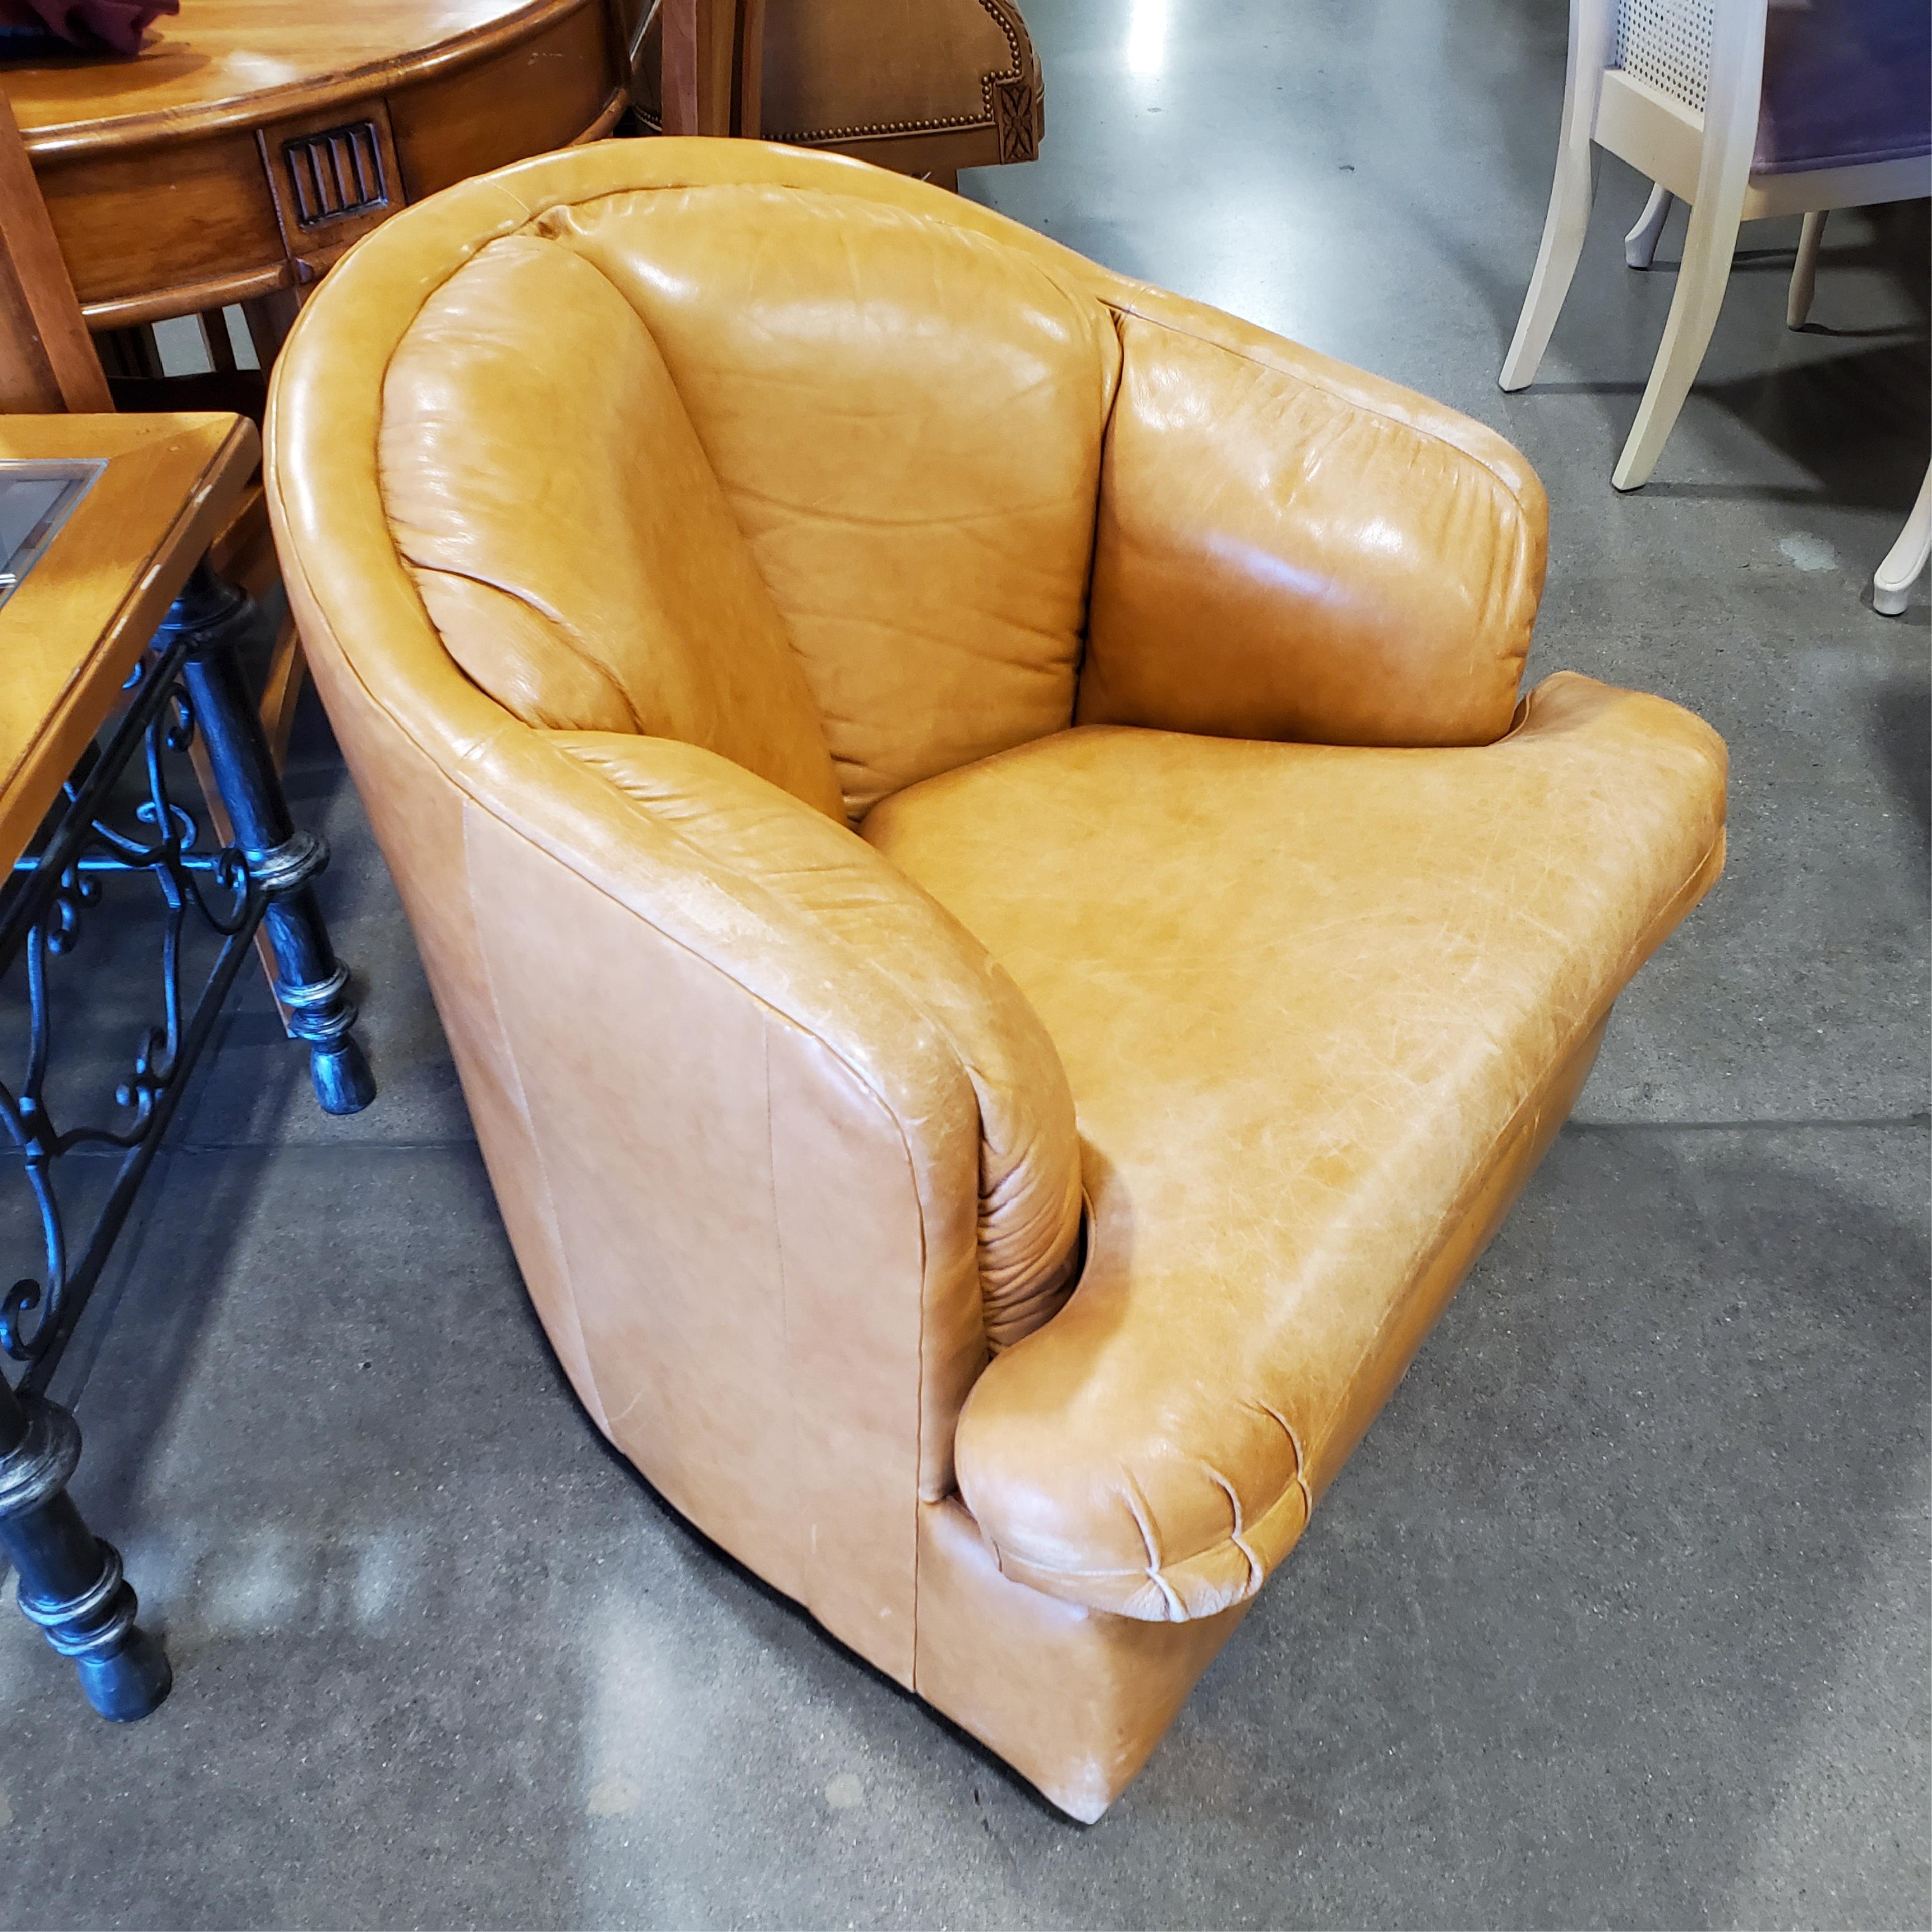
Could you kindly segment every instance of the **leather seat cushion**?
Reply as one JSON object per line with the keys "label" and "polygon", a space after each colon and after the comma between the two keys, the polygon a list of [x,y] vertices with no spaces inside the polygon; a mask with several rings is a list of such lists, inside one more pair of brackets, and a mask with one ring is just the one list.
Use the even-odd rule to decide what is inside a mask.
{"label": "leather seat cushion", "polygon": [[1714,733],[1676,706],[1561,674],[1539,687],[1510,734],[1489,747],[1394,751],[1204,738],[1110,726],[1074,728],[913,787],[874,810],[863,833],[974,932],[1034,1004],[1064,1061],[1075,1098],[1094,1229],[1081,1283],[1054,1320],[991,1364],[966,1404],[955,1444],[960,1492],[1008,1575],[1072,1601],[1155,1620],[1207,1616],[1250,1595],[1298,1535],[1312,1502],[1386,1389],[1374,1372],[1396,1337],[1420,1336],[1410,1305],[1438,1252],[1634,970],[1714,878],[1722,856],[1725,753]]}

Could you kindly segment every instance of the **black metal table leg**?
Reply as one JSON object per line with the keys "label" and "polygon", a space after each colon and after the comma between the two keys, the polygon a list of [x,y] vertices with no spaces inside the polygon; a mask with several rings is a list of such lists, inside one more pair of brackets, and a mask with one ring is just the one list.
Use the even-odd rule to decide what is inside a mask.
{"label": "black metal table leg", "polygon": [[[375,1097],[368,1064],[350,1030],[357,1017],[312,887],[328,855],[322,839],[294,827],[237,650],[252,607],[204,564],[197,568],[124,690],[128,696],[106,740],[83,755],[64,788],[64,805],[0,881],[0,973],[23,967],[30,1031],[26,1067],[17,1089],[0,1082],[0,1145],[15,1152],[41,1224],[45,1267],[0,1290],[0,1353],[25,1366],[14,1386],[0,1377],[0,1555],[18,1572],[20,1608],[76,1666],[89,1702],[105,1717],[124,1722],[146,1716],[168,1695],[172,1672],[160,1646],[136,1624],[137,1603],[116,1550],[90,1533],[65,1488],[81,1453],[79,1427],[45,1393],[260,928],[267,928],[290,1034],[307,1046],[317,1098],[330,1113],[358,1112]],[[52,1028],[48,963],[72,951],[106,879],[141,875],[155,882],[164,902],[161,1019],[140,1041],[129,1076],[114,1090],[116,1120],[57,1124],[47,1097]],[[112,1184],[83,1240],[74,1240],[56,1177],[62,1156],[85,1146],[118,1156]],[[233,838],[212,843],[171,792],[169,763],[200,736]],[[198,997],[190,999],[181,937],[191,917],[218,942]],[[130,808],[116,788],[137,771],[146,795]]]}
{"label": "black metal table leg", "polygon": [[116,1549],[89,1532],[64,1486],[77,1463],[80,1444],[79,1427],[67,1410],[40,1398],[21,1399],[0,1379],[0,1547],[17,1573],[19,1606],[58,1652],[74,1660],[85,1694],[96,1711],[111,1720],[129,1721],[147,1716],[166,1698],[172,1684],[171,1670],[164,1650],[135,1622],[138,1606]]}
{"label": "black metal table leg", "polygon": [[188,652],[183,673],[202,736],[248,872],[268,900],[262,916],[278,964],[277,994],[287,1010],[290,1031],[310,1046],[311,1079],[320,1103],[331,1114],[353,1114],[370,1105],[376,1090],[365,1056],[351,1032],[358,1011],[347,996],[349,973],[336,959],[311,883],[328,863],[328,848],[318,834],[296,830],[286,804],[264,731],[248,692],[236,647],[251,612],[248,598],[203,564],[199,566],[171,610],[162,634],[184,637]]}

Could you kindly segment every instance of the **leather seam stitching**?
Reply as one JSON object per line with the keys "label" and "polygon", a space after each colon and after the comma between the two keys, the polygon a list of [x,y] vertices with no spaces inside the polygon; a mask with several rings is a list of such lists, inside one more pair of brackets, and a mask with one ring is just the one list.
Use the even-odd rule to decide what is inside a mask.
{"label": "leather seam stitching", "polygon": [[[491,1016],[514,1083],[515,1106],[535,1152],[537,1172],[541,1182],[544,1217],[549,1226],[567,1295],[570,1320],[607,1426],[612,1426],[634,1405],[634,1401],[614,1417],[602,1387],[584,1334],[574,1275],[557,1213],[548,1162],[530,1113],[520,1065],[504,1020],[488,949],[482,942],[479,918],[477,956],[489,998]],[[478,918],[472,869],[470,862],[470,799],[458,788],[466,804],[460,816],[463,830],[464,892],[472,918]]]}
{"label": "leather seam stitching", "polygon": [[[776,1130],[772,1100],[771,1039],[768,1021],[760,1014],[761,1060],[766,1129],[767,1192],[772,1219],[773,1252],[778,1292],[780,1336],[788,1374],[788,1393],[790,1415],[794,1472],[803,1466],[797,1396],[800,1377],[793,1358],[788,1275],[776,1184]],[[808,1580],[815,1569],[815,1561],[808,1560],[803,1567]],[[816,1559],[815,1538],[809,1548],[809,1558]]]}
{"label": "leather seam stitching", "polygon": [[1106,477],[1108,458],[1121,394],[1126,383],[1126,352],[1120,310],[1103,301],[1102,304],[1111,316],[1118,358],[1113,388],[1100,430],[1094,518],[1088,558],[1079,650],[1074,666],[1074,700],[1070,726],[1079,722],[1081,688],[1091,646],[1094,597],[1101,538],[1101,526],[1107,500]]}

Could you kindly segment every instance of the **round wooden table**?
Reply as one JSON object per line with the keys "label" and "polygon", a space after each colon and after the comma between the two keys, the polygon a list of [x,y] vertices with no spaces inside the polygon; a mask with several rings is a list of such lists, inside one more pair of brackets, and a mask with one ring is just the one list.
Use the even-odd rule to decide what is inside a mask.
{"label": "round wooden table", "polygon": [[0,71],[90,328],[103,332],[300,292],[352,242],[399,208],[475,173],[609,132],[628,101],[637,0],[184,0],[179,15],[158,20],[140,55],[130,60],[80,58],[0,64]]}

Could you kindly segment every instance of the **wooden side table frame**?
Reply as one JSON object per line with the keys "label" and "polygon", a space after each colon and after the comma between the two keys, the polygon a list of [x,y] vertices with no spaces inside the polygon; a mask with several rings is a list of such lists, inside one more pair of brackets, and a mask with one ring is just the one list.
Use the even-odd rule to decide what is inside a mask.
{"label": "wooden side table frame", "polygon": [[629,100],[628,16],[637,0],[334,0],[326,7],[265,4],[265,0],[197,0],[178,16],[164,17],[131,61],[18,62],[1,71],[89,328],[98,332],[215,310],[307,287],[353,242],[400,208],[487,169],[609,132]]}

